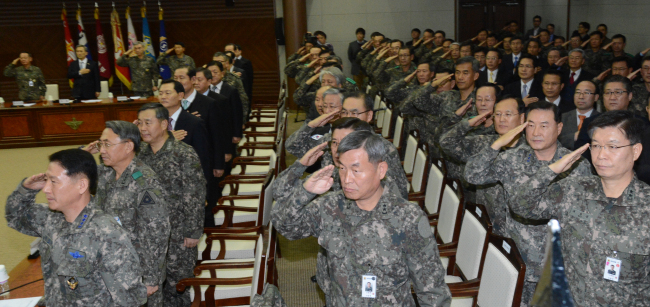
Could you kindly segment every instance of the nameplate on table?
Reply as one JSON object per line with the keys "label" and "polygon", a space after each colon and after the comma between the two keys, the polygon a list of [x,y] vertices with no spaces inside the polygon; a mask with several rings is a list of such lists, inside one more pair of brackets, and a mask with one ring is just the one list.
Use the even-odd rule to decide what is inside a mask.
{"label": "nameplate on table", "polygon": [[24,101],[13,101],[13,106],[22,106],[24,105]]}
{"label": "nameplate on table", "polygon": [[70,99],[59,99],[59,104],[68,104],[72,103]]}
{"label": "nameplate on table", "polygon": [[0,307],[32,307],[36,305],[40,299],[42,297],[32,297],[28,298],[23,298],[15,299],[1,300],[0,303]]}
{"label": "nameplate on table", "polygon": [[94,103],[101,102],[101,100],[99,99],[91,99],[89,100],[81,100],[82,103]]}
{"label": "nameplate on table", "polygon": [[130,99],[135,100],[141,99],[141,96],[130,96]]}
{"label": "nameplate on table", "polygon": [[127,101],[129,98],[126,96],[117,96],[117,101]]}

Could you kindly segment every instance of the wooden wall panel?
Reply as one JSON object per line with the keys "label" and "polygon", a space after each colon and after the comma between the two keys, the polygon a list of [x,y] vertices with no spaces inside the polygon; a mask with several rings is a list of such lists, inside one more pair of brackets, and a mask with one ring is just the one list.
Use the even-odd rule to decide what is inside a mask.
{"label": "wooden wall panel", "polygon": [[[272,100],[277,97],[280,84],[280,74],[274,28],[274,7],[273,0],[237,0],[234,7],[226,7],[224,0],[162,0],[167,38],[170,45],[177,41],[185,42],[187,54],[193,57],[197,65],[205,65],[216,51],[222,51],[226,43],[236,43],[242,46],[243,56],[251,60],[255,71],[254,90],[253,95],[255,100]],[[66,78],[67,68],[64,39],[64,33],[61,20],[61,2],[46,0],[29,0],[29,7],[16,5],[12,2],[4,1],[0,2],[0,41],[12,43],[0,47],[0,67],[4,67],[17,57],[21,51],[32,52],[34,59],[33,65],[40,67],[46,77],[46,83],[58,83],[61,98],[69,97],[71,90]],[[73,2],[67,1],[67,16],[73,38],[76,44],[77,30],[76,14],[77,2],[81,5],[83,21],[89,43],[90,54],[95,61],[97,57],[96,30],[94,16],[94,1],[81,0]],[[100,21],[107,45],[111,67],[114,73],[112,50],[113,44],[110,23],[111,1],[98,1],[100,5]],[[159,47],[159,31],[158,8],[156,1],[147,1],[147,15],[154,47],[157,54]],[[17,99],[17,87],[14,80],[3,75],[0,79],[0,96],[9,101]],[[138,39],[142,39],[142,19],[139,12],[143,2],[132,1],[131,16]],[[122,35],[126,39],[126,27],[125,12],[128,0],[113,1],[120,16]],[[110,90],[116,95],[129,94],[127,90],[115,76]]]}

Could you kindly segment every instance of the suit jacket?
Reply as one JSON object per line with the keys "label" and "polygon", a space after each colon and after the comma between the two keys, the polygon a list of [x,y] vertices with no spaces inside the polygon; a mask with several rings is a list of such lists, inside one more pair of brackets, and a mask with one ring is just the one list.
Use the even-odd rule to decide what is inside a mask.
{"label": "suit jacket", "polygon": [[[513,76],[511,72],[507,70],[503,70],[499,69],[497,72],[496,79],[496,84],[504,87],[510,83],[511,83],[512,78]],[[489,79],[488,74],[488,70],[487,68],[479,73],[478,86],[479,87],[483,85],[488,84]]]}
{"label": "suit jacket", "polygon": [[[518,98],[524,98],[521,95],[521,80],[517,80],[512,82],[505,86],[504,90],[501,95],[511,95]],[[528,91],[528,95],[531,97],[536,97],[540,100],[544,100],[545,96],[542,88],[541,81],[536,78],[533,79],[531,87]]]}
{"label": "suit jacket", "polygon": [[[513,61],[513,55],[512,53],[503,56],[501,66],[500,64],[499,70],[505,70],[513,73],[514,75],[514,71],[515,67]],[[524,52],[521,52],[519,56],[519,60],[524,53]]]}
{"label": "suit jacket", "polygon": [[243,135],[242,127],[243,123],[243,109],[241,100],[238,91],[233,87],[225,82],[223,82],[219,93],[224,96],[228,99],[230,105],[229,109],[232,114],[232,133],[233,137],[241,138]]}
{"label": "suit jacket", "polygon": [[205,123],[207,128],[210,141],[210,145],[212,149],[212,164],[215,169],[224,169],[225,165],[225,148],[223,147],[224,133],[220,126],[216,103],[213,99],[203,95],[197,92],[195,96],[194,100],[186,111],[190,113],[197,112],[199,113],[200,117]]}
{"label": "suit jacket", "polygon": [[79,74],[80,68],[79,59],[69,64],[67,76],[70,79],[74,79],[74,83],[72,91],[72,96],[76,99],[92,99],[96,98],[95,93],[101,91],[99,72],[97,62],[88,59],[86,67],[91,72],[81,75]]}
{"label": "suit jacket", "polygon": [[234,63],[235,67],[240,68],[244,70],[246,74],[246,83],[248,84],[249,92],[247,89],[247,93],[249,98],[249,101],[252,96],[252,90],[254,75],[254,70],[251,61],[247,59],[242,56],[242,58],[240,59],[235,59]]}
{"label": "suit jacket", "polygon": [[[592,80],[595,76],[584,69],[582,69],[579,76],[571,86],[570,83],[570,76],[571,70],[567,69],[562,72],[562,79],[565,84],[563,89],[561,93],[561,97],[565,100],[571,104],[573,104],[573,100],[575,89],[580,82],[587,80]],[[551,67],[552,69],[555,65]]]}
{"label": "suit jacket", "polygon": [[[563,127],[558,139],[563,146],[573,151],[575,142],[574,137],[575,133],[578,132],[577,111],[576,109],[564,113],[561,115],[562,119]],[[582,122],[584,127],[587,121],[591,122],[592,118],[593,118],[599,115],[599,113],[595,108],[589,117]]]}
{"label": "suit jacket", "polygon": [[212,150],[210,146],[210,141],[208,132],[206,128],[205,123],[202,119],[191,114],[190,113],[181,111],[174,128],[176,130],[184,130],[188,133],[182,141],[193,147],[199,157],[206,180],[210,180],[213,176],[211,160],[212,158]]}
{"label": "suit jacket", "polygon": [[[534,27],[533,29],[529,29],[524,36],[524,41],[530,40],[529,39],[533,36],[535,36],[534,31]],[[539,35],[539,31],[543,30],[542,29],[541,26],[538,31],[538,33]]]}
{"label": "suit jacket", "polygon": [[233,73],[238,72],[242,73],[240,78],[243,84],[245,92],[249,98],[249,101],[253,102],[250,99],[252,92],[251,84],[248,83],[248,76],[244,70],[240,68],[236,67],[233,68]]}
{"label": "suit jacket", "polygon": [[[360,74],[360,65],[361,64],[356,61],[356,57],[359,51],[361,51],[361,45],[355,40],[351,42],[350,41],[349,45],[347,53],[348,53],[348,58],[351,63],[351,75],[355,76]],[[364,43],[366,42],[364,39]]]}
{"label": "suit jacket", "polygon": [[220,130],[223,131],[222,136],[222,148],[224,148],[224,154],[233,154],[232,137],[233,139],[233,130],[232,113],[229,98],[221,94],[212,91],[208,91],[208,97],[212,98],[215,102],[216,112],[217,110],[218,125]]}

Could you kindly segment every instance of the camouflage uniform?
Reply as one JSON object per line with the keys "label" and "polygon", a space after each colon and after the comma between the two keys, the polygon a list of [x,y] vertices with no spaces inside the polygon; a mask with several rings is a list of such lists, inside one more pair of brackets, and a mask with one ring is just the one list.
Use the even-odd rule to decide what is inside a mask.
{"label": "camouflage uniform", "polygon": [[251,301],[251,307],[285,307],[287,306],[280,293],[279,289],[275,286],[271,284],[266,284],[262,294],[255,293]]}
{"label": "camouflage uniform", "polygon": [[22,66],[16,66],[11,63],[4,68],[4,75],[7,77],[15,77],[18,85],[19,93],[19,99],[24,101],[39,100],[41,96],[45,96],[46,90],[47,90],[43,74],[39,68],[32,65],[28,68]]}
{"label": "camouflage uniform", "polygon": [[[33,203],[38,191],[25,188],[21,183],[7,199],[5,215],[8,226],[24,234],[43,238],[39,246],[43,270],[45,297],[48,306],[94,306],[98,307],[117,306],[140,306],[147,301],[146,289],[141,280],[143,273],[138,255],[129,238],[129,234],[110,216],[99,210],[94,196],[72,223],[66,221],[63,213],[49,210],[47,206]],[[67,283],[73,276],[79,284],[73,291]]]}
{"label": "camouflage uniform", "polygon": [[169,54],[161,53],[157,59],[156,64],[161,65],[168,65],[172,74],[172,76],[176,69],[181,68],[185,68],[192,69],[196,68],[194,60],[189,56],[185,54],[180,58],[175,54]]}
{"label": "camouflage uniform", "polygon": [[296,78],[296,75],[300,72],[301,68],[305,66],[305,63],[299,61],[302,56],[299,55],[299,56],[294,59],[291,58],[287,59],[287,63],[284,69],[285,74],[290,78]]}
{"label": "camouflage uniform", "polygon": [[153,91],[152,89],[154,85],[158,86],[159,74],[159,70],[154,59],[149,56],[145,56],[141,59],[137,56],[130,57],[128,56],[123,56],[117,59],[116,65],[123,67],[129,67],[132,81],[132,90],[135,96],[136,95],[148,97],[153,96]]}
{"label": "camouflage uniform", "polygon": [[411,93],[418,89],[419,82],[415,76],[412,81],[408,83],[403,79],[392,81],[390,85],[385,91],[385,95],[387,99],[393,102],[398,109],[400,105],[409,95]]}
{"label": "camouflage uniform", "polygon": [[595,53],[591,48],[587,48],[589,49],[584,50],[585,54],[585,63],[583,67],[584,69],[595,76],[597,76],[604,71],[612,67],[611,66],[612,54],[602,49]]}
{"label": "camouflage uniform", "polygon": [[164,296],[165,306],[190,306],[190,300],[188,290],[183,294],[176,293],[176,285],[181,279],[194,277],[193,272],[198,256],[198,247],[190,248],[184,248],[184,238],[198,239],[202,236],[205,211],[206,182],[202,170],[198,156],[192,147],[176,139],[168,132],[168,138],[159,151],[154,153],[148,143],[142,143],[138,157],[160,175],[160,179],[166,190],[166,198],[169,209],[171,233],[167,258],[167,279],[162,292]]}
{"label": "camouflage uniform", "polygon": [[224,75],[223,81],[235,88],[239,94],[242,105],[242,110],[243,122],[246,123],[248,122],[248,115],[250,111],[250,102],[244,88],[243,83],[240,78],[240,77],[231,72],[229,72]]}
{"label": "camouflage uniform", "polygon": [[[329,306],[416,306],[410,291],[412,281],[420,306],[449,306],[451,301],[450,293],[444,281],[445,270],[442,265],[436,243],[427,219],[422,210],[417,206],[392,193],[390,189],[385,188],[377,206],[371,211],[361,210],[354,201],[346,199],[342,191],[327,193],[314,200],[315,195],[307,192],[301,184],[298,188],[284,189],[285,193],[275,205],[271,211],[272,220],[278,231],[289,240],[295,240],[312,236],[317,237],[320,246],[327,250],[328,273],[331,285]],[[377,275],[377,297],[373,299],[361,298],[361,276],[368,273]],[[302,172],[288,171],[289,181],[300,181]]]}
{"label": "camouflage uniform", "polygon": [[[465,170],[465,177],[468,182],[479,185],[500,182],[504,189],[507,202],[501,205],[510,207],[495,208],[495,210],[502,210],[506,211],[505,231],[515,242],[521,253],[522,257],[526,264],[526,277],[522,299],[522,304],[529,304],[543,268],[544,244],[547,232],[546,224],[548,220],[532,220],[513,213],[510,208],[515,191],[519,186],[527,181],[541,168],[545,168],[571,152],[556,141],[558,147],[551,161],[540,161],[531,147],[526,143],[516,148],[503,152],[487,147],[478,154],[468,160]],[[591,167],[588,161],[581,159],[579,163],[575,163],[572,168],[557,176],[556,181],[569,177],[573,178],[591,174]]]}
{"label": "camouflage uniform", "polygon": [[[604,193],[601,180],[598,176],[587,176],[555,182],[556,174],[547,167],[542,167],[526,181],[521,183],[516,189],[511,204],[511,209],[525,217],[537,219],[554,218],[558,219],[562,228],[561,235],[562,249],[566,273],[574,300],[578,306],[646,306],[650,300],[650,281],[648,274],[650,267],[650,232],[648,221],[650,215],[650,208],[647,203],[650,198],[650,187],[635,177],[618,198],[609,198]],[[603,279],[606,257],[615,257],[622,261],[618,283]]]}
{"label": "camouflage uniform", "polygon": [[[429,82],[410,93],[407,97],[399,106],[398,111],[402,113],[405,117],[406,131],[419,130],[421,136],[429,145],[431,151],[435,151],[434,139],[433,136],[437,125],[439,112],[438,112],[440,100],[439,94],[436,93],[436,88],[431,87]],[[419,110],[417,106],[425,106],[427,111]],[[433,152],[429,153],[439,156]]]}
{"label": "camouflage uniform", "polygon": [[152,169],[137,158],[134,158],[116,181],[115,169],[102,165],[98,165],[98,183],[96,196],[98,207],[116,220],[129,234],[130,239],[138,254],[143,272],[143,283],[147,286],[160,288],[148,298],[148,306],[162,306],[162,285],[165,278],[165,261],[170,232],[169,214],[165,198],[163,194],[164,189],[159,180],[158,176]]}
{"label": "camouflage uniform", "polygon": [[635,83],[632,88],[633,97],[628,106],[628,110],[633,112],[638,115],[644,118],[648,118],[648,114],[646,108],[648,105],[648,100],[650,96],[650,92],[647,89],[645,83]]}

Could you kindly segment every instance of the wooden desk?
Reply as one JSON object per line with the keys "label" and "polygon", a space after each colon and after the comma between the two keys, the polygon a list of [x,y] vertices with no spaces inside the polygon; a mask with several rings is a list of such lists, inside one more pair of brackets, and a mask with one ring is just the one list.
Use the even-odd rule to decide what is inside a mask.
{"label": "wooden desk", "polygon": [[[31,260],[24,258],[9,274],[9,281],[10,289],[14,289],[14,288],[41,278],[42,280],[41,257]],[[12,291],[8,294],[10,299],[44,296],[44,280],[39,281]]]}
{"label": "wooden desk", "polygon": [[131,102],[118,102],[114,99],[104,99],[100,102],[95,103],[53,104],[42,103],[29,107],[11,107],[12,103],[5,103],[3,108],[0,108],[0,149],[28,147],[34,147],[68,145],[83,145],[98,139],[105,127],[105,122],[112,120],[123,120],[131,122],[137,118],[137,110],[145,103],[158,101],[157,97],[151,97],[145,100],[138,100]]}

